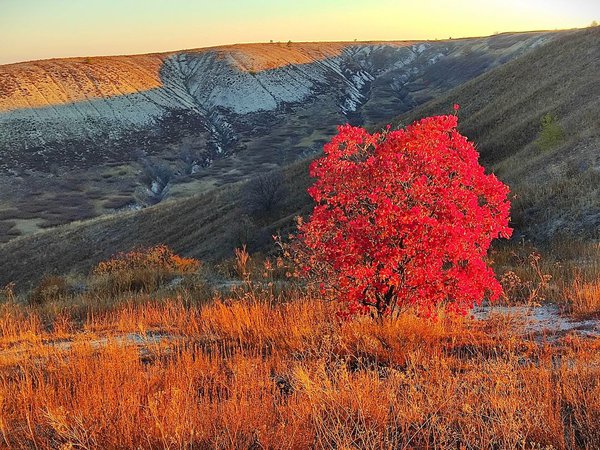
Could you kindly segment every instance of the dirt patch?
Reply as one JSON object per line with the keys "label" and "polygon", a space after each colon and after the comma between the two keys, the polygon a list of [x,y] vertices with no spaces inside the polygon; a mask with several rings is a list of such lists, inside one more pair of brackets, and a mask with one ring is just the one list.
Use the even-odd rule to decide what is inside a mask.
{"label": "dirt patch", "polygon": [[559,337],[567,333],[573,333],[580,336],[595,337],[600,337],[600,320],[589,319],[585,320],[578,319],[562,315],[559,309],[556,305],[548,304],[536,307],[520,306],[488,306],[476,307],[473,311],[473,317],[477,320],[487,320],[493,318],[499,318],[522,322],[524,331],[536,335],[541,335]]}

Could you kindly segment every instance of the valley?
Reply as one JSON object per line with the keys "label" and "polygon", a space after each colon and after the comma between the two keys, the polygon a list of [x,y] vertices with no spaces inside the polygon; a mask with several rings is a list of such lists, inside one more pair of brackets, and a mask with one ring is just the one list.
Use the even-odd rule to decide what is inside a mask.
{"label": "valley", "polygon": [[143,208],[170,199],[182,198],[250,178],[259,173],[288,165],[317,154],[342,122],[369,126],[385,122],[537,47],[566,32],[508,33],[482,38],[418,42],[279,43],[237,45],[140,56],[78,58],[32,62],[0,66],[0,210],[0,240],[5,242],[38,230],[118,212]]}
{"label": "valley", "polygon": [[[238,141],[247,146],[167,183],[163,202],[140,210],[134,195],[144,180],[148,190],[153,180],[142,174],[144,160],[107,163],[83,170],[73,168],[61,177],[40,173],[27,177],[3,176],[2,215],[6,244],[0,246],[0,256],[7,262],[0,276],[0,284],[15,282],[23,288],[33,285],[48,271],[59,274],[88,272],[94,264],[114,254],[134,247],[164,243],[181,253],[205,260],[218,261],[231,255],[234,248],[246,243],[252,252],[271,249],[273,233],[285,235],[293,229],[295,216],[308,214],[312,205],[305,189],[312,183],[308,173],[309,160],[335,131],[335,125],[346,119],[325,90],[323,96],[292,108],[289,113],[259,112],[240,116],[239,123],[261,116],[280,124]],[[380,121],[380,116],[367,114],[364,120],[376,130],[391,121],[394,126],[409,123],[426,115],[446,113],[453,103],[460,103],[459,126],[464,134],[477,143],[483,163],[509,184],[514,192],[512,218],[517,233],[516,240],[530,240],[549,249],[566,241],[587,241],[596,237],[599,229],[597,193],[599,129],[597,111],[600,106],[598,83],[600,29],[593,28],[563,34],[519,57],[485,73],[393,119]],[[254,216],[245,210],[247,180],[268,169],[281,174],[287,193],[277,208],[266,217]],[[548,112],[556,113],[567,137],[548,150],[540,151],[537,146],[541,119]],[[391,101],[385,94],[376,94],[379,84],[372,82],[370,98],[361,110],[367,111],[378,102]],[[173,146],[170,160],[151,159],[162,163],[183,164]],[[180,138],[192,148],[195,141],[188,136]],[[496,36],[488,39],[511,39],[505,36]],[[329,110],[324,106],[325,98],[329,98]],[[569,259],[577,255],[555,255]],[[80,221],[82,214],[93,219]],[[36,233],[39,228],[55,227]],[[407,51],[404,46],[393,51]],[[50,190],[50,180],[57,190]]]}

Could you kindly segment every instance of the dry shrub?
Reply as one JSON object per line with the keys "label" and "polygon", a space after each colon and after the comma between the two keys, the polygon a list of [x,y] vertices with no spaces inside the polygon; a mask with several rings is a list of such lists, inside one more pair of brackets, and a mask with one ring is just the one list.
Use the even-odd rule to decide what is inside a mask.
{"label": "dry shrub", "polygon": [[246,249],[246,245],[243,245],[242,248],[236,248],[234,251],[236,267],[236,272],[240,279],[246,280],[250,275],[249,271],[248,264],[250,260],[250,256]]}
{"label": "dry shrub", "polygon": [[[17,303],[13,302],[0,303],[0,342],[4,345],[11,345],[16,342],[23,341],[38,341],[46,336],[41,317],[37,314],[32,314],[30,310],[27,310]],[[0,360],[7,357],[6,353],[2,352]]]}
{"label": "dry shrub", "polygon": [[153,247],[137,249],[129,252],[119,253],[109,260],[99,263],[93,270],[96,290],[114,296],[124,292],[142,292],[147,293],[155,291],[162,285],[177,276],[196,273],[200,267],[200,262],[192,258],[184,258],[177,255],[165,245],[158,245]]}
{"label": "dry shrub", "polygon": [[60,276],[46,275],[33,290],[30,294],[28,299],[30,304],[35,305],[42,305],[46,303],[59,300],[69,295],[69,285],[65,278]]}
{"label": "dry shrub", "polygon": [[248,282],[253,279],[257,279],[262,272],[262,266],[259,262],[261,258],[256,255],[250,255],[245,244],[243,244],[239,247],[234,249],[234,254],[232,258],[225,259],[217,266],[218,272],[221,276],[246,281]]}
{"label": "dry shrub", "polygon": [[534,306],[543,303],[552,293],[550,282],[553,277],[548,272],[541,255],[537,250],[528,247],[516,248],[512,247],[492,252],[492,257],[495,261],[496,271],[502,274],[499,278],[503,289],[502,302],[510,304],[525,304]]}
{"label": "dry shrub", "polygon": [[244,187],[244,208],[252,217],[264,217],[274,212],[281,204],[287,195],[287,189],[283,175],[279,172],[269,172],[271,173],[261,174],[250,180]]}
{"label": "dry shrub", "polygon": [[13,282],[9,283],[0,289],[0,301],[10,303],[14,302],[16,300],[16,296],[15,292],[16,284]]}

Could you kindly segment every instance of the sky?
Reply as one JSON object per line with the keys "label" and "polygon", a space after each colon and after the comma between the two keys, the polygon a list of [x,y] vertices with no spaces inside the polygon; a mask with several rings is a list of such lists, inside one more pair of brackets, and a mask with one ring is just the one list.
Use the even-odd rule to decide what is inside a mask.
{"label": "sky", "polygon": [[235,43],[281,41],[412,40],[491,35],[498,32],[549,29],[580,28],[600,20],[600,0],[351,0],[213,0],[0,0],[0,64],[59,57],[133,54],[185,49]]}

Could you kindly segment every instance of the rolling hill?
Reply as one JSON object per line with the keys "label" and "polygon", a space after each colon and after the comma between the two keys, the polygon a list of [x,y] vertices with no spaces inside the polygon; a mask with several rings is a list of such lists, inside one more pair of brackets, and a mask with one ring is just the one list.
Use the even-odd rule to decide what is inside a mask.
{"label": "rolling hill", "polygon": [[[597,196],[600,177],[600,127],[598,111],[600,100],[600,27],[563,34],[514,60],[495,68],[396,118],[394,124],[405,124],[425,115],[448,112],[454,102],[461,104],[461,131],[477,144],[485,165],[510,184],[516,196],[513,209],[514,223],[520,235],[542,243],[558,237],[597,239],[600,226]],[[92,265],[116,252],[138,245],[165,243],[184,254],[207,260],[216,260],[231,255],[232,249],[245,240],[255,250],[267,248],[272,232],[290,230],[295,215],[307,213],[311,206],[304,189],[310,184],[306,159],[279,169],[286,181],[288,195],[278,209],[267,216],[253,217],[244,212],[246,184],[238,182],[187,198],[176,199],[139,211],[132,211],[73,224],[19,238],[0,246],[0,257],[5,263],[0,274],[0,285],[13,281],[24,287],[40,278],[44,272],[66,273],[88,271]],[[540,121],[545,114],[553,114],[564,133],[551,148],[541,149],[536,142],[540,133]]]}
{"label": "rolling hill", "polygon": [[[447,112],[449,104],[460,103],[461,131],[477,144],[483,163],[511,186],[516,197],[513,201],[513,223],[528,239],[546,241],[562,237],[600,240],[600,27],[593,27],[561,38],[537,49],[533,52],[481,76],[400,117],[394,124],[407,124],[420,117]],[[562,136],[548,146],[540,146],[541,122],[545,115],[553,116]]]}
{"label": "rolling hill", "polygon": [[506,33],[489,37],[439,41],[415,42],[278,43],[237,45],[148,55],[60,59],[0,65],[0,242],[62,224],[124,210],[142,208],[168,199],[181,198],[245,179],[257,173],[284,166],[318,152],[339,123],[375,124],[410,110],[491,69],[524,54],[566,32]]}

